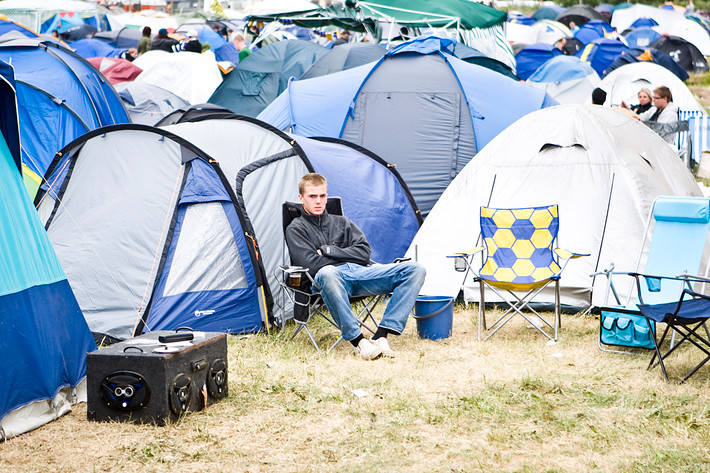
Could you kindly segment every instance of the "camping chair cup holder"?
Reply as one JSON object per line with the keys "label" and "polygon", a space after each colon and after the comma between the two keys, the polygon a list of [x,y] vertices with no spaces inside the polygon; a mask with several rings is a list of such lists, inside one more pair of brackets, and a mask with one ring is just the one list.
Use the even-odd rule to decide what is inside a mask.
{"label": "camping chair cup holder", "polygon": [[[560,305],[559,282],[560,276],[569,261],[589,254],[575,253],[554,246],[557,241],[559,226],[558,205],[538,207],[504,209],[480,207],[480,237],[485,245],[447,256],[453,259],[455,271],[463,273],[462,289],[470,273],[480,289],[478,331],[478,339],[481,340],[483,331],[489,331],[486,341],[518,314],[549,340],[556,341],[560,324]],[[529,304],[550,284],[554,284],[555,310],[554,321],[549,322]],[[509,309],[491,325],[486,324],[485,303],[485,290],[491,290]],[[481,270],[476,271],[473,265],[473,258],[480,253],[482,260]]]}
{"label": "camping chair cup holder", "polygon": [[302,267],[298,266],[280,267],[284,274],[284,280],[286,285],[291,288],[300,288],[307,276],[310,279],[307,268]]}

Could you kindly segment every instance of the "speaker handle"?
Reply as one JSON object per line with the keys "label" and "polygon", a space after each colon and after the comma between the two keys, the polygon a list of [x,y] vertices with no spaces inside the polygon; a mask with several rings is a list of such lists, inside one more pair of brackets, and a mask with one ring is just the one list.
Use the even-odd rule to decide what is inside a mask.
{"label": "speaker handle", "polygon": [[191,327],[185,326],[181,326],[183,327],[179,327],[174,331],[178,332],[184,330],[189,330],[190,332],[194,332],[194,331]]}
{"label": "speaker handle", "polygon": [[137,350],[142,353],[143,353],[143,351],[140,347],[136,346],[126,346],[123,350],[124,353],[128,351],[129,349],[133,349]]}

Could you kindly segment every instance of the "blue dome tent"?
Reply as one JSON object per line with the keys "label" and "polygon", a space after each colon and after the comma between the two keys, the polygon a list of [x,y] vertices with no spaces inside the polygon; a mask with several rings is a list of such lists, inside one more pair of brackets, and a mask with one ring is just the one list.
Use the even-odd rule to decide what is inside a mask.
{"label": "blue dome tent", "polygon": [[658,26],[658,22],[652,18],[642,17],[637,19],[631,24],[632,29],[633,28],[648,27]]}
{"label": "blue dome tent", "polygon": [[545,43],[536,43],[522,49],[516,56],[516,67],[517,73],[521,80],[527,80],[532,73],[549,60],[563,53],[553,45]]}
{"label": "blue dome tent", "polygon": [[379,61],[326,76],[300,81],[291,81],[287,90],[257,117],[282,130],[290,129],[295,135],[340,138],[367,148],[388,162],[394,164],[411,191],[420,210],[425,214],[464,165],[497,134],[511,123],[531,111],[557,103],[543,92],[485,68],[462,61],[451,54],[453,41],[434,37],[423,37],[399,45]]}
{"label": "blue dome tent", "polygon": [[600,20],[590,20],[582,26],[580,28],[573,36],[585,45],[597,38],[604,38],[608,34],[614,32],[614,30],[608,22]]}
{"label": "blue dome tent", "polygon": [[650,27],[637,27],[639,28],[634,28],[629,31],[624,36],[629,48],[644,48],[649,46],[656,40],[662,37],[662,35]]}
{"label": "blue dome tent", "polygon": [[[121,101],[108,81],[84,58],[60,45],[46,41],[28,38],[22,39],[13,38],[5,40],[0,37],[0,59],[12,63],[16,74],[18,110],[22,143],[22,159],[25,166],[24,172],[38,184],[56,153],[67,144],[84,133],[99,127],[119,123],[127,123],[129,120]],[[33,196],[37,188],[29,190]]]}
{"label": "blue dome tent", "polygon": [[86,353],[95,350],[96,346],[56,255],[24,187],[19,166],[19,136],[15,97],[15,84],[12,68],[0,60],[0,187],[0,228],[12,230],[2,232],[0,239],[0,356],[4,361],[0,368],[0,441],[22,434],[57,418],[71,410],[72,404],[86,399]]}
{"label": "blue dome tent", "polygon": [[126,49],[115,48],[103,41],[91,38],[85,38],[72,42],[71,45],[72,49],[79,55],[87,59],[97,57],[119,57]]}
{"label": "blue dome tent", "polygon": [[600,79],[590,65],[573,56],[559,55],[548,61],[535,71],[528,79],[528,83],[545,89],[547,93],[561,104],[582,104],[587,102],[591,96],[593,90],[598,86]]}
{"label": "blue dome tent", "polygon": [[607,69],[615,59],[629,48],[621,41],[604,38],[600,38],[594,40],[589,43],[582,49],[578,51],[575,55],[585,62],[589,63],[596,72],[602,77],[606,74]]}
{"label": "blue dome tent", "polygon": [[630,48],[617,57],[606,69],[607,74],[616,69],[626,64],[642,61],[652,62],[660,65],[671,71],[682,81],[686,81],[689,77],[688,73],[666,53],[660,50],[653,48]]}

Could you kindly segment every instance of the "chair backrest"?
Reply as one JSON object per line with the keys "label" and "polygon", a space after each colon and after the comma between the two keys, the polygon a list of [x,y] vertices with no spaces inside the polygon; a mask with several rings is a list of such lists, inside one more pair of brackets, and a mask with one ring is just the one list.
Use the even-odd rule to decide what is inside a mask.
{"label": "chair backrest", "polygon": [[[653,227],[647,260],[642,272],[648,275],[674,277],[685,272],[698,274],[710,226],[710,199],[703,197],[688,197],[660,196],[655,201],[652,210]],[[677,301],[682,289],[682,282],[678,281],[663,280],[660,286],[651,284],[653,290],[649,290],[649,284],[641,284],[643,302],[649,304]]]}
{"label": "chair backrest", "polygon": [[[282,210],[282,214],[283,230],[285,234],[287,228],[294,219],[301,216],[303,212],[303,207],[301,203],[289,202],[284,202]],[[340,197],[328,197],[326,204],[326,210],[328,214],[335,215],[343,215],[342,204]]]}
{"label": "chair backrest", "polygon": [[689,124],[689,132],[691,137],[692,149],[692,158],[699,163],[703,152],[710,150],[710,117],[700,114],[688,118]]}
{"label": "chair backrest", "polygon": [[486,249],[485,260],[479,274],[484,277],[516,284],[527,284],[548,278],[559,272],[560,268],[553,250],[553,244],[557,238],[559,227],[558,205],[540,207],[509,209],[501,209],[481,207],[480,212],[481,233]]}

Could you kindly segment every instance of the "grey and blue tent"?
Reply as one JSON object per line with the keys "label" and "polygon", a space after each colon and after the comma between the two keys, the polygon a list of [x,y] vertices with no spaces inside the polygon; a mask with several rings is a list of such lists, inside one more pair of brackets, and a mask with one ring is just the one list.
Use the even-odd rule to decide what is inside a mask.
{"label": "grey and blue tent", "polygon": [[363,231],[371,244],[373,261],[388,263],[403,255],[420,226],[421,219],[412,195],[396,169],[369,151],[351,143],[335,139],[311,139],[289,135],[253,118],[241,116],[227,116],[217,109],[212,116],[206,110],[202,113],[191,114],[193,122],[183,121],[165,128],[198,146],[219,162],[235,192],[244,216],[249,221],[260,248],[267,277],[273,294],[275,319],[282,320],[288,304],[278,287],[276,270],[279,265],[289,265],[290,261],[284,240],[281,216],[283,202],[297,201],[299,180],[307,172],[320,172],[329,181],[329,195],[341,197],[345,215],[352,219]]}
{"label": "grey and blue tent", "polygon": [[315,43],[299,40],[287,40],[270,44],[256,51],[241,62],[227,75],[208,100],[208,102],[224,107],[237,114],[255,117],[275,99],[280,93],[284,91],[291,77],[299,78],[314,62],[330,51],[326,48]]}
{"label": "grey and blue tent", "polygon": [[379,60],[385,55],[386,50],[383,46],[371,43],[347,43],[334,47],[312,64],[302,75],[299,79],[307,79],[330,74],[362,65]]}
{"label": "grey and blue tent", "polygon": [[534,110],[556,104],[545,92],[520,83],[488,69],[462,61],[451,54],[452,40],[433,37],[423,37],[399,45],[379,61],[326,76],[300,81],[291,81],[287,90],[257,117],[281,130],[290,130],[298,136],[321,136],[340,138],[368,149],[396,167],[412,193],[419,209],[425,214],[456,175],[492,138],[517,119]]}
{"label": "grey and blue tent", "polygon": [[118,339],[150,330],[188,326],[194,329],[233,332],[254,332],[271,327],[270,310],[281,321],[284,305],[274,272],[278,265],[288,264],[281,225],[281,205],[296,198],[299,177],[315,170],[329,178],[331,194],[343,197],[345,211],[363,230],[372,243],[374,260],[387,263],[403,255],[421,222],[411,195],[394,169],[365,150],[344,143],[292,137],[252,118],[214,119],[200,113],[197,122],[185,122],[161,128],[127,125],[105,128],[90,133],[72,143],[58,155],[35,202],[92,331]]}
{"label": "grey and blue tent", "polygon": [[131,81],[115,84],[115,88],[123,102],[132,123],[139,124],[149,125],[153,126],[166,116],[177,110],[190,108],[190,104],[186,101],[171,92],[153,84]]}
{"label": "grey and blue tent", "polygon": [[0,357],[3,361],[0,370],[0,442],[38,427],[67,413],[73,404],[86,398],[85,376],[86,370],[85,355],[96,347],[61,266],[24,187],[21,170],[14,74],[10,66],[0,60],[0,255]]}
{"label": "grey and blue tent", "polygon": [[51,165],[35,203],[89,326],[96,336],[124,339],[148,331],[186,326],[195,330],[237,333],[254,332],[269,328],[270,296],[261,261],[261,253],[252,229],[240,210],[233,190],[218,163],[192,144],[163,129],[137,125],[116,125],[87,133],[60,151]]}
{"label": "grey and blue tent", "polygon": [[48,41],[16,36],[17,32],[10,32],[0,37],[0,59],[12,64],[16,73],[18,107],[22,148],[23,169],[32,195],[56,153],[71,141],[89,131],[103,126],[120,123],[127,123],[129,119],[119,98],[109,82],[85,59],[65,47]]}

